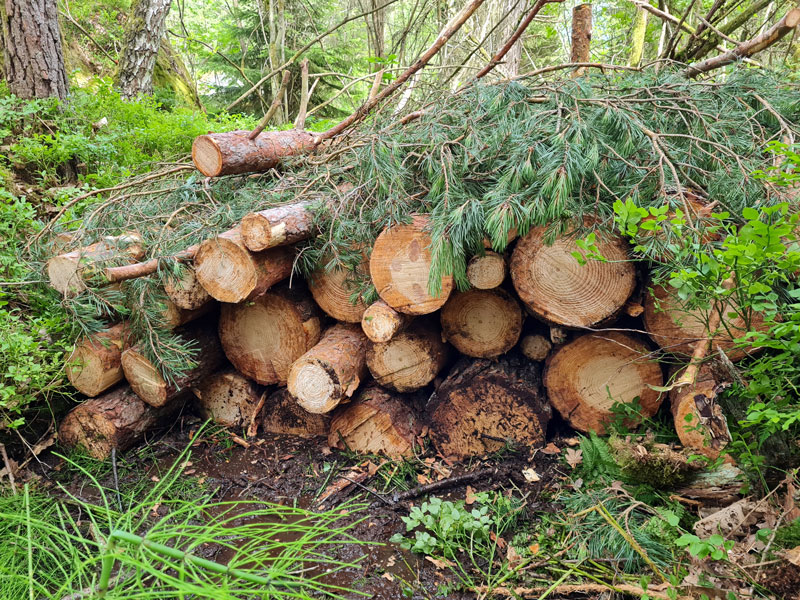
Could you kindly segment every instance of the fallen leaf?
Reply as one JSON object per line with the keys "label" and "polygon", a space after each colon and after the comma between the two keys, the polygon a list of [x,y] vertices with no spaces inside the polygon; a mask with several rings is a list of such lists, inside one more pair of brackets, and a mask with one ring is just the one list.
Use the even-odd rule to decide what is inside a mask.
{"label": "fallen leaf", "polygon": [[582,450],[576,450],[572,448],[567,448],[565,454],[565,459],[570,466],[574,469],[582,462]]}
{"label": "fallen leaf", "polygon": [[332,454],[332,452],[331,448],[327,446],[323,446],[321,450],[321,454],[324,456],[328,456]]}
{"label": "fallen leaf", "polygon": [[522,471],[524,477],[527,482],[532,483],[540,481],[541,477],[539,475],[535,470],[531,468],[527,468]]}
{"label": "fallen leaf", "polygon": [[509,567],[513,569],[517,567],[522,561],[522,557],[516,550],[513,545],[509,545],[507,549],[506,556],[506,560],[508,561]]}
{"label": "fallen leaf", "polygon": [[543,454],[552,455],[558,454],[562,451],[557,445],[551,442],[544,447],[541,451]]}
{"label": "fallen leaf", "polygon": [[433,564],[439,569],[452,567],[455,565],[451,561],[444,559],[436,559],[430,556],[426,556],[424,560],[427,560]]}
{"label": "fallen leaf", "polygon": [[382,574],[381,577],[387,580],[392,582],[394,581],[394,577],[391,573],[387,572],[386,572]]}
{"label": "fallen leaf", "polygon": [[786,559],[791,563],[796,566],[800,566],[800,546],[796,547],[786,551],[785,554]]}
{"label": "fallen leaf", "polygon": [[471,505],[475,502],[477,498],[472,487],[468,485],[466,488],[466,497],[465,504],[467,505]]}
{"label": "fallen leaf", "polygon": [[572,447],[576,446],[580,444],[580,440],[575,437],[571,437],[564,440],[564,441],[568,446],[572,446]]}
{"label": "fallen leaf", "polygon": [[418,482],[422,485],[426,484],[431,483],[431,479],[426,475],[421,473],[417,474],[417,478]]}
{"label": "fallen leaf", "polygon": [[540,545],[537,543],[533,543],[535,544],[531,544],[528,548],[529,550],[533,555],[538,554],[540,549]]}
{"label": "fallen leaf", "polygon": [[490,532],[490,539],[495,542],[500,549],[502,549],[506,547],[507,543],[502,537],[497,536],[494,532]]}
{"label": "fallen leaf", "polygon": [[583,482],[582,478],[576,478],[572,483],[572,488],[576,491],[580,490],[583,484]]}
{"label": "fallen leaf", "polygon": [[386,566],[388,568],[393,567],[396,563],[396,557],[392,554],[387,561]]}

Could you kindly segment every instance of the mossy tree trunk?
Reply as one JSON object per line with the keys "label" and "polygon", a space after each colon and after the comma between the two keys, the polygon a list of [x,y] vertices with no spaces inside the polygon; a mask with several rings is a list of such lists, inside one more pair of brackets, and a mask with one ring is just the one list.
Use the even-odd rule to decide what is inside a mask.
{"label": "mossy tree trunk", "polygon": [[117,87],[124,98],[130,99],[143,94],[150,94],[153,90],[153,74],[157,56],[166,28],[166,18],[169,12],[171,0],[134,0],[130,11],[131,15],[126,25],[117,78]]}

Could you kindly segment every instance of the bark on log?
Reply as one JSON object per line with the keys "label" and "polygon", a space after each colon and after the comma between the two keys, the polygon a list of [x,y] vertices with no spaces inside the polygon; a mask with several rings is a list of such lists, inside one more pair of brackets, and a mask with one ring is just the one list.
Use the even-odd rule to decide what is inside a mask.
{"label": "bark on log", "polygon": [[544,337],[540,335],[527,335],[522,338],[519,345],[521,351],[528,359],[535,361],[544,361],[549,354],[552,347],[552,343]]}
{"label": "bark on log", "polygon": [[313,228],[313,215],[310,210],[311,202],[301,202],[276,207],[249,214],[242,219],[241,226],[241,233],[242,239],[247,248],[254,252],[265,250],[277,246],[292,244],[310,238]]}
{"label": "bark on log", "polygon": [[121,363],[121,359],[126,335],[126,327],[125,323],[119,323],[107,329],[83,338],[77,342],[73,351],[67,360],[65,369],[67,377],[73,387],[86,396],[93,397],[108,389],[123,379],[124,375]]}
{"label": "bark on log", "polygon": [[144,251],[141,237],[137,234],[128,234],[117,236],[110,236],[79,250],[74,251],[59,255],[47,261],[46,267],[50,285],[65,296],[73,296],[86,289],[84,280],[97,273],[100,263],[122,258],[129,259],[131,263],[140,260],[144,255]]}
{"label": "bark on log", "polygon": [[[572,25],[572,41],[571,63],[586,63],[590,62],[590,51],[592,31],[592,5],[588,3],[578,5],[573,8]],[[575,70],[574,76],[582,76],[586,68],[580,67]]]}
{"label": "bark on log", "polygon": [[752,313],[750,320],[750,328],[740,316],[729,316],[738,311],[734,308],[725,308],[722,315],[714,315],[715,309],[686,309],[675,293],[662,286],[655,286],[647,295],[644,302],[644,325],[650,336],[663,350],[681,356],[691,356],[698,341],[709,337],[708,327],[714,317],[720,317],[714,319],[713,350],[722,349],[731,361],[740,360],[755,350],[735,347],[735,339],[743,336],[749,329],[765,332],[766,328],[762,314]]}
{"label": "bark on log", "polygon": [[427,215],[415,215],[409,225],[398,225],[384,230],[375,241],[370,260],[370,273],[378,294],[388,305],[400,312],[408,314],[426,314],[436,311],[444,305],[453,287],[453,279],[451,275],[441,277],[441,291],[437,298],[428,293],[428,287],[431,262],[430,246],[432,242],[430,235],[425,229],[429,220]]}
{"label": "bark on log", "polygon": [[241,130],[222,133],[213,133],[199,136],[194,140],[192,148],[192,159],[198,170],[208,177],[213,177],[250,172],[265,172],[279,166],[283,159],[298,154],[311,152],[316,147],[314,134],[301,130],[276,131],[262,132],[253,140],[249,139],[250,132]]}
{"label": "bark on log", "polygon": [[278,247],[256,253],[250,252],[242,241],[239,227],[202,242],[194,258],[196,276],[203,288],[214,298],[222,302],[236,303],[259,296],[276,283],[288,277],[292,271],[295,251],[289,247]]}
{"label": "bark on log", "polygon": [[299,436],[304,438],[327,437],[330,423],[330,415],[310,413],[301,407],[286,388],[281,388],[266,397],[261,413],[261,424],[265,433]]}
{"label": "bark on log", "polygon": [[233,369],[224,369],[205,378],[192,388],[196,399],[194,403],[203,419],[211,419],[217,424],[225,427],[238,428],[247,426],[254,418],[260,406],[261,392],[258,385]]}
{"label": "bark on log", "polygon": [[197,319],[211,312],[218,304],[211,299],[205,304],[196,309],[190,310],[178,307],[171,299],[167,298],[165,302],[165,309],[162,314],[163,323],[170,329],[174,329]]}
{"label": "bark on log", "polygon": [[223,304],[219,324],[220,339],[227,358],[239,372],[264,385],[286,384],[292,363],[319,342],[321,329],[318,309],[308,295],[301,289],[280,285],[251,302],[238,304]]}
{"label": "bark on log", "polygon": [[442,340],[438,327],[433,323],[418,320],[406,330],[396,335],[389,342],[369,344],[366,354],[367,365],[376,382],[382,386],[390,388],[398,392],[410,392],[429,384],[438,374],[444,366],[448,357],[448,347]]}
{"label": "bark on log", "polygon": [[639,397],[642,417],[649,417],[655,414],[661,403],[661,394],[649,386],[663,386],[663,376],[660,365],[648,357],[650,349],[635,337],[614,331],[580,336],[557,350],[550,358],[545,369],[544,382],[551,403],[566,420],[576,429],[583,432],[592,431],[603,434],[613,415],[611,408],[615,402],[628,403]]}
{"label": "bark on log", "polygon": [[379,300],[368,307],[363,314],[361,322],[362,329],[367,336],[372,342],[377,343],[388,342],[395,335],[406,327],[411,322],[412,318],[396,311],[382,300]]}
{"label": "bark on log", "polygon": [[333,448],[346,449],[364,454],[383,454],[393,459],[400,459],[413,455],[414,447],[421,432],[421,422],[415,410],[399,395],[393,394],[376,386],[371,386],[360,393],[355,401],[336,411],[333,416],[328,437],[328,445]]}
{"label": "bark on log", "polygon": [[353,325],[337,324],[327,330],[317,344],[292,364],[287,383],[290,392],[304,409],[313,413],[328,413],[341,403],[349,400],[365,377],[366,371],[366,349],[369,342],[360,327]]}
{"label": "bark on log", "polygon": [[[354,287],[358,274],[343,268],[336,268],[330,271],[320,270],[313,272],[308,282],[309,288],[315,301],[324,312],[338,321],[349,323],[360,323],[367,307],[359,294],[355,305],[351,301]],[[367,265],[366,260],[360,270],[362,277],[366,275]]]}
{"label": "bark on log", "polygon": [[64,419],[59,427],[58,433],[59,443],[69,447],[83,446],[91,456],[99,460],[104,460],[109,457],[113,449],[120,451],[128,449],[141,439],[146,433],[150,432],[160,423],[164,423],[181,405],[169,404],[160,408],[155,408],[142,401],[129,386],[120,386],[97,398],[90,399],[73,409]]}
{"label": "bark on log", "polygon": [[467,266],[467,278],[473,288],[482,290],[493,289],[501,285],[505,279],[507,269],[505,259],[502,255],[492,251],[486,251],[484,255],[471,258]]}
{"label": "bark on log", "polygon": [[202,307],[211,301],[211,297],[197,279],[194,267],[190,266],[186,266],[183,270],[180,278],[168,278],[164,284],[164,288],[167,295],[177,308],[188,310],[194,310]]}
{"label": "bark on log", "polygon": [[431,437],[436,447],[443,456],[459,458],[483,455],[499,450],[508,440],[524,447],[539,447],[544,445],[547,425],[551,416],[551,409],[541,390],[540,367],[522,357],[507,355],[494,360],[462,358],[439,387],[428,405]]}
{"label": "bark on log", "polygon": [[117,86],[122,98],[130,100],[142,95],[153,94],[153,73],[159,49],[166,32],[166,22],[172,0],[135,0],[130,7],[129,17],[126,23],[118,69]]}
{"label": "bark on log", "polygon": [[441,310],[440,317],[444,338],[464,355],[480,358],[490,358],[503,354],[512,348],[518,341],[522,331],[523,316],[521,308],[514,298],[502,289],[493,290],[471,290],[454,294]]}
{"label": "bark on log", "polygon": [[670,392],[671,409],[677,434],[684,447],[689,448],[712,459],[716,459],[722,450],[731,440],[726,418],[716,399],[725,386],[718,383],[708,367],[704,366],[700,370],[694,384],[673,388]]}
{"label": "bark on log", "polygon": [[209,323],[204,322],[190,325],[179,334],[185,339],[194,341],[199,351],[195,359],[196,366],[172,383],[163,378],[158,368],[158,364],[149,360],[138,346],[125,350],[122,355],[122,364],[125,376],[131,387],[142,400],[154,407],[161,407],[180,397],[189,393],[192,387],[217,370],[224,362],[224,357],[220,343],[216,333]]}
{"label": "bark on log", "polygon": [[[624,241],[614,234],[598,232],[597,246],[600,254],[609,262],[590,260],[581,266],[572,253],[580,250],[571,237],[562,236],[549,246],[544,243],[545,227],[532,228],[527,235],[518,241],[512,256],[510,269],[514,285],[521,299],[537,318],[554,325],[575,328],[591,327],[610,322],[620,311],[635,288],[635,269],[628,260],[627,247]],[[584,224],[591,225],[591,221],[587,219]]]}

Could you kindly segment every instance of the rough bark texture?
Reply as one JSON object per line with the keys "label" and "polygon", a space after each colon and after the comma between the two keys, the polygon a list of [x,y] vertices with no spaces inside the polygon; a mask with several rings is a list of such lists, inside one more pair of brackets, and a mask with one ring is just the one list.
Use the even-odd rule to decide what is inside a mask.
{"label": "rough bark texture", "polygon": [[614,331],[580,336],[557,350],[550,358],[545,369],[544,382],[551,403],[566,420],[576,429],[583,432],[592,431],[603,434],[608,423],[613,417],[612,406],[615,402],[630,403],[638,396],[642,415],[648,417],[654,415],[662,401],[661,394],[649,386],[663,386],[663,376],[660,365],[649,357],[650,349],[635,337]]}
{"label": "rough bark texture", "polygon": [[187,310],[193,310],[201,308],[211,300],[211,297],[198,280],[194,268],[190,266],[186,266],[183,270],[181,278],[168,279],[164,285],[165,291],[170,300],[174,303],[176,307]]}
{"label": "rough bark texture", "polygon": [[325,313],[337,320],[348,323],[360,323],[367,306],[359,295],[354,304],[350,301],[359,277],[364,278],[366,276],[367,264],[365,260],[359,274],[339,267],[328,272],[322,269],[313,273],[309,279],[309,288],[316,302]]}
{"label": "rough bark texture", "polygon": [[200,99],[195,82],[178,52],[174,49],[167,36],[164,36],[161,41],[159,50],[153,70],[153,83],[156,88],[171,88],[178,103],[205,111]]}
{"label": "rough bark texture", "polygon": [[25,99],[55,97],[63,100],[67,97],[69,89],[64,62],[61,37],[58,20],[58,9],[56,0],[0,0],[0,20],[2,20],[2,38],[4,49],[4,74],[12,94]]}
{"label": "rough bark texture", "polygon": [[637,7],[636,13],[633,26],[632,33],[631,49],[628,62],[628,66],[634,67],[638,67],[643,55],[644,46],[646,34],[648,13],[641,7]]}
{"label": "rough bark texture", "polygon": [[508,440],[524,447],[541,447],[544,443],[551,410],[541,391],[540,367],[522,357],[507,355],[494,361],[462,358],[437,390],[426,409],[430,419],[430,433],[435,446],[443,456],[459,458],[482,455],[499,450]]}
{"label": "rough bark texture", "polygon": [[501,285],[505,278],[507,270],[505,259],[502,255],[492,251],[488,251],[482,256],[476,256],[471,259],[467,266],[467,278],[474,289],[492,289]]}
{"label": "rough bark texture", "polygon": [[461,353],[471,357],[490,358],[503,354],[512,348],[518,341],[522,330],[523,316],[521,308],[515,299],[501,288],[493,290],[471,290],[454,294],[440,312],[443,337]]}
{"label": "rough bark texture", "polygon": [[123,98],[130,99],[143,94],[151,94],[153,90],[153,72],[160,45],[166,31],[166,20],[172,0],[135,0],[130,10],[131,15],[126,24],[118,68],[117,86]]}
{"label": "rough bark texture", "polygon": [[274,288],[251,302],[238,304],[222,304],[219,326],[219,334],[226,356],[238,371],[262,384],[286,383],[291,364],[310,349],[319,341],[321,328],[318,309],[304,290],[281,285]]}
{"label": "rough bark texture", "polygon": [[549,354],[552,347],[552,343],[544,337],[540,335],[525,335],[519,343],[520,350],[528,359],[535,361],[544,361]]}
{"label": "rough bark texture", "polygon": [[241,226],[241,238],[248,249],[255,252],[277,246],[290,244],[307,239],[313,231],[313,215],[309,209],[311,202],[303,202],[280,206],[249,214],[242,219]]}
{"label": "rough bark texture", "polygon": [[426,314],[436,311],[444,305],[453,287],[453,276],[443,276],[441,280],[441,293],[435,297],[429,294],[428,286],[431,263],[430,245],[432,241],[427,231],[428,217],[424,215],[416,215],[410,225],[398,225],[384,230],[375,241],[370,260],[370,274],[379,295],[387,304],[396,310],[407,314]]}
{"label": "rough bark texture", "polygon": [[[576,63],[583,63],[590,62],[590,51],[592,31],[592,5],[589,3],[577,5],[573,8],[572,30],[572,45],[571,62]],[[585,70],[584,68],[577,68],[574,75],[582,75]]]}
{"label": "rough bark texture", "polygon": [[355,401],[336,411],[331,422],[328,443],[331,448],[346,449],[365,454],[383,454],[394,459],[412,456],[417,437],[421,432],[420,420],[415,410],[399,395],[390,393],[375,385],[361,392]]}
{"label": "rough bark texture", "polygon": [[71,384],[80,392],[90,397],[96,396],[122,380],[124,376],[121,364],[121,357],[125,340],[125,323],[119,323],[105,330],[79,340],[66,362],[66,374]]}
{"label": "rough bark texture", "polygon": [[381,300],[379,300],[368,307],[363,314],[361,323],[363,331],[371,341],[376,343],[387,342],[395,335],[406,327],[411,321],[411,317],[398,312]]}
{"label": "rough bark texture", "polygon": [[212,374],[202,380],[192,390],[196,398],[195,405],[203,419],[212,419],[215,423],[225,427],[241,428],[249,424],[255,417],[260,405],[261,391],[258,385],[233,369],[227,369]]}
{"label": "rough bark texture", "polygon": [[261,413],[261,424],[265,433],[292,435],[308,438],[315,437],[327,437],[329,429],[330,415],[309,413],[299,405],[295,399],[286,388],[282,388],[269,395],[265,400]]}
{"label": "rough bark texture", "polygon": [[100,397],[88,400],[75,408],[63,419],[58,431],[59,442],[68,447],[83,446],[95,459],[104,460],[110,456],[112,449],[121,451],[129,448],[160,424],[165,422],[181,405],[172,404],[159,408],[155,408],[142,401],[128,386],[120,386]]}
{"label": "rough bark texture", "polygon": [[271,286],[288,277],[292,271],[295,251],[290,247],[278,247],[256,253],[250,252],[242,242],[240,228],[236,227],[202,243],[194,257],[194,266],[197,279],[206,291],[214,298],[222,302],[235,303],[248,299],[253,299],[267,291]]}
{"label": "rough bark texture", "polygon": [[[620,311],[635,288],[635,269],[629,260],[626,243],[614,234],[598,232],[597,246],[600,254],[606,258],[608,262],[589,260],[581,266],[572,253],[580,250],[572,237],[562,236],[549,246],[544,241],[545,227],[532,228],[527,235],[518,241],[512,256],[510,269],[514,285],[520,298],[537,317],[553,325],[576,328],[591,327],[611,321]],[[591,225],[591,221],[587,219],[585,225]]]}
{"label": "rough bark texture", "polygon": [[210,177],[251,172],[264,172],[278,167],[284,158],[311,151],[316,147],[314,135],[302,130],[276,131],[262,132],[253,140],[249,139],[249,131],[240,130],[224,133],[214,133],[200,136],[195,139],[192,148],[192,156],[195,166],[205,175]]}
{"label": "rough bark texture", "polygon": [[726,418],[716,399],[725,386],[718,384],[708,367],[701,367],[694,384],[675,388],[670,391],[671,410],[677,434],[683,446],[715,460],[722,450],[731,440]]}
{"label": "rough bark texture", "polygon": [[442,340],[439,329],[434,322],[417,320],[406,330],[396,335],[389,342],[369,344],[366,355],[367,365],[372,375],[379,384],[399,392],[410,392],[429,384],[438,374],[444,366],[448,357],[448,347]]}
{"label": "rough bark texture", "polygon": [[342,402],[346,402],[354,393],[366,375],[366,349],[369,342],[359,326],[338,324],[327,330],[317,344],[292,364],[287,383],[290,392],[305,410],[315,413],[328,413]]}

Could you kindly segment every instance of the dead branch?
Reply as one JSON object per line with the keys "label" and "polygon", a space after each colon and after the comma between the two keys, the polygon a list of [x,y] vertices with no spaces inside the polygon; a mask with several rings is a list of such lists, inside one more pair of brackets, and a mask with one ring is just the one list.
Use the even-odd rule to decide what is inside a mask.
{"label": "dead branch", "polygon": [[[301,63],[301,96],[299,110],[294,125],[294,129],[304,129],[306,118],[309,99],[308,75],[309,67],[309,61],[306,57]],[[282,91],[278,93],[282,96]]]}
{"label": "dead branch", "polygon": [[256,128],[249,134],[248,139],[253,140],[260,134],[273,117],[280,105],[291,75],[290,70],[284,70],[281,84],[268,110]]}

